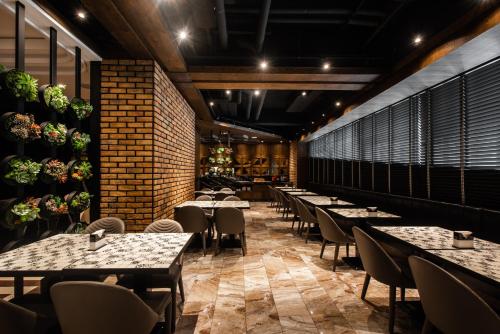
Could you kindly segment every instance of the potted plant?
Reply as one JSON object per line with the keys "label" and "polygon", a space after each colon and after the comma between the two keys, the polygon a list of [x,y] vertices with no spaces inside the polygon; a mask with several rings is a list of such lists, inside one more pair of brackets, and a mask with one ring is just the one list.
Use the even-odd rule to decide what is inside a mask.
{"label": "potted plant", "polygon": [[63,114],[68,107],[70,103],[68,98],[64,94],[66,86],[59,84],[57,85],[45,85],[39,88],[40,100],[43,100],[43,102],[46,108],[50,109],[58,113]]}
{"label": "potted plant", "polygon": [[39,205],[40,207],[42,217],[48,218],[48,217],[60,215],[68,213],[68,206],[66,202],[59,196],[50,194],[51,195],[45,195],[41,200]]}
{"label": "potted plant", "polygon": [[82,152],[86,151],[88,145],[91,141],[90,135],[86,133],[81,132],[76,129],[71,129],[68,131],[68,135],[73,151],[76,152]]}
{"label": "potted plant", "polygon": [[7,140],[26,143],[41,138],[41,126],[35,123],[34,115],[30,114],[23,114],[19,113],[9,112],[2,115],[1,120],[3,124],[2,132]]}
{"label": "potted plant", "polygon": [[19,200],[18,198],[13,198],[4,200],[0,200],[0,221],[1,225],[10,230],[23,226],[27,223],[35,220],[40,217],[38,216],[40,210],[38,207],[39,199],[29,197],[23,200]]}
{"label": "potted plant", "polygon": [[13,69],[2,73],[2,88],[4,88],[15,98],[24,100],[27,102],[33,102],[37,101],[37,80],[33,78],[30,74],[16,69]]}
{"label": "potted plant", "polygon": [[60,146],[65,144],[66,142],[67,129],[65,125],[61,123],[45,122],[41,124],[42,130],[42,135],[45,141],[48,145],[55,146]]}
{"label": "potted plant", "polygon": [[84,211],[90,207],[91,199],[92,196],[87,192],[82,192],[74,191],[69,194],[65,196],[65,199],[68,204],[69,208],[70,211],[79,213]]}
{"label": "potted plant", "polygon": [[75,97],[71,100],[70,107],[71,111],[72,110],[73,114],[78,120],[82,120],[90,116],[93,110],[93,106],[91,104],[81,98]]}
{"label": "potted plant", "polygon": [[69,174],[72,180],[75,181],[84,181],[89,179],[93,176],[92,171],[92,166],[89,161],[83,160],[72,160],[68,165]]}
{"label": "potted plant", "polygon": [[34,161],[28,158],[24,157],[12,156],[8,156],[2,161],[3,177],[5,182],[11,185],[19,184],[20,185],[31,185],[35,183],[41,168],[41,164]]}
{"label": "potted plant", "polygon": [[68,178],[67,172],[67,167],[65,163],[57,159],[51,158],[47,158],[42,161],[42,169],[41,180],[46,183],[58,182],[58,183],[62,184],[66,182]]}

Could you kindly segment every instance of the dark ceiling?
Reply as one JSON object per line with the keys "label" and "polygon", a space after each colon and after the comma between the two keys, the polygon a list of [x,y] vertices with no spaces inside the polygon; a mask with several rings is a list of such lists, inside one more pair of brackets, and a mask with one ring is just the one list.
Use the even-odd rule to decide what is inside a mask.
{"label": "dark ceiling", "polygon": [[[326,73],[320,68],[325,61],[330,63],[332,73],[338,69],[349,68],[352,74],[368,72],[382,75],[388,72],[400,61],[420,47],[413,44],[413,39],[418,35],[423,36],[423,43],[465,15],[479,1],[471,0],[340,0],[333,1],[255,0],[160,0],[157,7],[165,17],[172,33],[176,35],[184,28],[189,34],[189,39],[180,42],[180,48],[190,73],[198,69],[231,68],[243,68],[259,72],[272,73],[278,69],[290,72],[311,73]],[[228,96],[225,91],[228,87],[214,85],[208,80],[200,89],[207,104],[214,103],[210,108],[213,118],[279,134],[288,138],[294,138],[305,129],[309,130],[327,118],[339,116],[344,105],[335,107],[335,101],[354,101],[362,88],[373,79],[375,75],[370,80],[366,80],[354,88],[344,87],[338,90],[333,87],[323,90],[318,86],[302,95],[303,88],[299,85],[287,88],[272,85],[261,90],[260,96],[254,96],[255,88],[233,88]],[[76,11],[83,8],[79,0],[38,0],[43,4],[52,6],[96,44],[103,57],[128,54],[97,20],[90,15],[89,20],[83,22],[76,17]],[[264,72],[257,67],[263,58],[270,64]]]}

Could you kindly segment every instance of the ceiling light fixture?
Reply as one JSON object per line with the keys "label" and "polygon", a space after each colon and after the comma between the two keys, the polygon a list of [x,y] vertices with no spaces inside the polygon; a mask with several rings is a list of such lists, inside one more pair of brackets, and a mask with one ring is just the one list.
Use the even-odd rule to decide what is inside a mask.
{"label": "ceiling light fixture", "polygon": [[322,116],[323,117],[325,117],[327,115],[323,113]]}
{"label": "ceiling light fixture", "polygon": [[283,143],[283,140],[280,140],[280,143]]}
{"label": "ceiling light fixture", "polygon": [[323,62],[322,69],[325,70],[329,70],[331,66],[329,62],[325,62],[324,64]]}
{"label": "ceiling light fixture", "polygon": [[185,29],[181,30],[178,34],[178,37],[180,41],[186,40],[189,36],[188,31]]}
{"label": "ceiling light fixture", "polygon": [[260,94],[260,90],[255,90],[254,93],[255,96],[259,96]]}
{"label": "ceiling light fixture", "polygon": [[209,104],[211,107],[214,106],[214,102],[212,101],[210,101]]}
{"label": "ceiling light fixture", "polygon": [[423,39],[424,38],[420,35],[416,35],[414,38],[413,43],[416,45],[418,45],[422,43]]}
{"label": "ceiling light fixture", "polygon": [[306,91],[302,91],[301,95],[304,96],[308,95],[307,94],[307,92]]}
{"label": "ceiling light fixture", "polygon": [[341,106],[341,102],[340,101],[336,101],[335,104],[336,107],[340,107]]}
{"label": "ceiling light fixture", "polygon": [[231,90],[226,90],[225,93],[226,95],[230,95],[231,94]]}
{"label": "ceiling light fixture", "polygon": [[261,61],[259,65],[260,69],[265,70],[268,68],[268,62],[264,60],[262,61]]}
{"label": "ceiling light fixture", "polygon": [[257,139],[259,137],[255,136],[250,137],[253,139]]}
{"label": "ceiling light fixture", "polygon": [[81,19],[86,19],[86,13],[82,11],[78,11],[77,14],[77,16]]}
{"label": "ceiling light fixture", "polygon": [[311,123],[313,126],[315,122],[313,121],[311,121]]}

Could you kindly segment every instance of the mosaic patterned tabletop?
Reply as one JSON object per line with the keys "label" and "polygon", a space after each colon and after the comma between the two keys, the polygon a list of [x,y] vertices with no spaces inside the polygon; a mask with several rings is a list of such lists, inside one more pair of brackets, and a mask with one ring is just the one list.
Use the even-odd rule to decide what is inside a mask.
{"label": "mosaic patterned tabletop", "polygon": [[295,188],[288,188],[286,189],[279,189],[283,192],[303,192],[307,191],[307,189]]}
{"label": "mosaic patterned tabletop", "polygon": [[490,278],[500,284],[500,249],[465,249],[457,250],[459,249],[451,250],[429,250],[429,252],[459,266],[466,268],[481,275]]}
{"label": "mosaic patterned tabletop", "polygon": [[215,203],[213,207],[214,209],[227,207],[231,207],[241,209],[250,209],[250,205],[248,201],[215,201]]}
{"label": "mosaic patterned tabletop", "polygon": [[366,208],[329,208],[328,211],[344,219],[363,220],[391,219],[401,219],[400,216],[389,213],[382,211],[377,211],[375,216],[370,216]]}
{"label": "mosaic patterned tabletop", "polygon": [[295,189],[295,188],[288,186],[278,186],[276,187],[273,188],[280,190],[287,189]]}
{"label": "mosaic patterned tabletop", "polygon": [[294,192],[287,192],[288,195],[293,196],[320,196],[317,193],[305,191],[296,191]]}
{"label": "mosaic patterned tabletop", "polygon": [[234,191],[216,191],[210,190],[212,191],[195,191],[195,193],[197,196],[201,195],[205,195],[214,196],[217,194],[235,195],[237,193]]}
{"label": "mosaic patterned tabletop", "polygon": [[330,197],[324,196],[299,196],[298,198],[304,201],[308,204],[313,206],[324,207],[352,207],[356,205],[353,203],[341,200],[340,199],[334,202],[332,201]]}
{"label": "mosaic patterned tabletop", "polygon": [[[61,272],[81,262],[88,264],[87,269],[98,269],[107,266],[111,268],[117,268],[118,262],[129,269],[140,268],[154,268],[158,266],[168,269],[173,260],[182,250],[191,238],[192,233],[172,234],[110,234],[105,237],[108,241],[107,245],[95,251],[89,251],[89,236],[85,234],[61,234],[29,244],[14,250],[0,254],[0,274],[10,276],[16,273],[26,273],[47,274],[53,272]],[[158,253],[162,258],[157,258]],[[158,262],[152,265],[152,261]],[[97,259],[103,262],[96,261]]]}
{"label": "mosaic patterned tabletop", "polygon": [[179,208],[187,206],[196,206],[205,209],[211,209],[214,207],[215,203],[215,201],[187,201],[180,204],[175,207],[176,209]]}
{"label": "mosaic patterned tabletop", "polygon": [[[458,249],[452,246],[453,240],[453,231],[435,226],[375,226],[373,228],[395,237],[424,250],[456,250]],[[500,249],[500,244],[495,243],[476,238],[475,237],[474,244],[475,249]]]}

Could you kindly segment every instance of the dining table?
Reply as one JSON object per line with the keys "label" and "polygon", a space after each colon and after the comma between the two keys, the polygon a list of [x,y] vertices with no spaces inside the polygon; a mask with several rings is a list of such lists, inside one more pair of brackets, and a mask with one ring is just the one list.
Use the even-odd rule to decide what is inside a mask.
{"label": "dining table", "polygon": [[306,192],[307,190],[308,189],[298,188],[289,188],[285,189],[281,189],[279,190],[285,193],[292,192]]}
{"label": "dining table", "polygon": [[218,194],[233,195],[237,194],[236,193],[236,191],[230,190],[232,191],[227,190],[223,191],[207,190],[198,190],[200,191],[195,191],[195,195],[198,196],[203,195],[214,196]]}
{"label": "dining table", "polygon": [[293,196],[319,196],[318,194],[313,192],[307,191],[298,191],[294,192],[287,192],[286,195]]}
{"label": "dining table", "polygon": [[23,296],[24,277],[47,277],[54,276],[61,277],[75,275],[128,274],[142,275],[159,274],[168,274],[172,265],[176,263],[187,247],[193,237],[193,233],[127,233],[125,234],[109,234],[105,235],[106,244],[97,250],[89,250],[90,243],[88,234],[60,234],[28,244],[13,250],[0,254],[0,277],[14,277],[14,293],[15,297]]}
{"label": "dining table", "polygon": [[356,206],[355,204],[344,200],[338,199],[334,201],[331,197],[325,196],[307,196],[301,195],[297,197],[308,205],[313,207],[326,208],[351,208]]}

